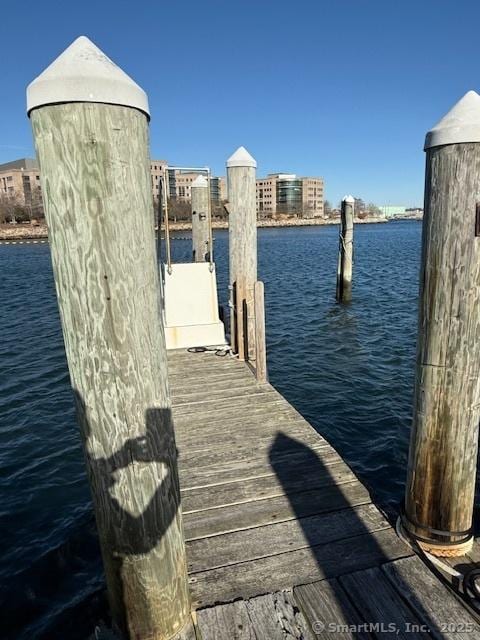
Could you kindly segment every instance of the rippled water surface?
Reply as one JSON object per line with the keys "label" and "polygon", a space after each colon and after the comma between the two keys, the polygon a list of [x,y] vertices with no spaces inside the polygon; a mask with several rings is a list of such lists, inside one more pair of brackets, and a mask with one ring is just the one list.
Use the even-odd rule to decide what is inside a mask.
{"label": "rippled water surface", "polygon": [[[259,229],[259,276],[266,284],[268,361],[271,383],[332,443],[372,491],[378,503],[392,509],[402,497],[412,400],[421,227],[418,221],[356,226],[353,302],[339,306],[334,300],[338,228]],[[13,639],[84,640],[105,610],[102,571],[80,441],[76,425],[47,245],[4,245],[0,247],[1,296],[0,319],[0,476],[1,480],[0,525],[3,540],[0,549],[0,594],[4,637]],[[227,304],[228,232],[217,231],[215,245],[220,301]],[[190,254],[190,241],[178,238],[173,244],[177,261]]]}

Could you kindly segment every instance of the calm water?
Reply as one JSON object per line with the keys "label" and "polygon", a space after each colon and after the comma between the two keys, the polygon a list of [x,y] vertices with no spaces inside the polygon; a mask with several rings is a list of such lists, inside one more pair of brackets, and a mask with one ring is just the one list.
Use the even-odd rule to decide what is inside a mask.
{"label": "calm water", "polygon": [[[345,307],[334,303],[338,228],[334,227],[259,230],[259,276],[266,284],[268,357],[270,380],[299,411],[335,446],[386,509],[394,508],[402,497],[412,397],[416,330],[417,295],[421,226],[418,221],[356,226],[353,303]],[[0,246],[1,299],[0,316],[0,468],[1,488],[0,513],[0,597],[3,637],[14,639],[83,640],[91,633],[94,623],[105,613],[102,572],[80,442],[75,420],[47,245]],[[217,230],[215,245],[220,301],[226,304],[228,234]],[[178,240],[173,244],[176,260],[190,254],[190,241]]]}

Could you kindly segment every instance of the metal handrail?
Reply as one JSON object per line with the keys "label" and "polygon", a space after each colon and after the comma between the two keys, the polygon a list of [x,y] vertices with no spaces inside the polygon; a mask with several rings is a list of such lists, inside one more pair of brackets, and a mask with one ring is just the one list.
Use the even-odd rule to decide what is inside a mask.
{"label": "metal handrail", "polygon": [[172,273],[171,259],[170,240],[170,234],[168,214],[168,196],[167,189],[168,171],[168,167],[163,170],[162,190],[163,200],[162,204],[162,208],[164,213],[165,235],[166,251],[167,265],[167,269],[168,275]]}
{"label": "metal handrail", "polygon": [[170,275],[172,271],[170,237],[170,232],[168,214],[168,192],[167,188],[169,176],[168,172],[172,170],[187,171],[207,174],[208,192],[208,209],[209,231],[209,265],[210,271],[214,271],[213,252],[212,214],[211,181],[211,171],[209,167],[195,167],[173,166],[165,166],[163,170],[162,189],[162,207],[164,215],[167,270]]}

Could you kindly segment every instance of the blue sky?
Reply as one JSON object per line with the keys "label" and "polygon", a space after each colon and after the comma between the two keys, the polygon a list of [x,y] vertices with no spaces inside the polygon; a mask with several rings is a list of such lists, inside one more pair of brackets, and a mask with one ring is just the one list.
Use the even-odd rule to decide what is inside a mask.
{"label": "blue sky", "polygon": [[35,3],[10,3],[3,13],[0,28],[1,68],[0,162],[33,154],[30,126],[25,114],[25,86],[79,35],[87,35],[147,91],[151,103],[151,157],[168,159],[171,164],[210,165],[216,174],[223,175],[225,160],[239,145],[244,145],[258,161],[258,176],[278,170],[325,177],[327,198],[336,203],[346,192],[380,204],[421,205],[423,198],[424,158],[422,147],[426,131],[469,89],[479,90],[478,24],[480,17],[480,2],[473,0],[301,0],[286,2],[282,0],[182,0],[133,2],[104,0],[76,2],[45,0]]}

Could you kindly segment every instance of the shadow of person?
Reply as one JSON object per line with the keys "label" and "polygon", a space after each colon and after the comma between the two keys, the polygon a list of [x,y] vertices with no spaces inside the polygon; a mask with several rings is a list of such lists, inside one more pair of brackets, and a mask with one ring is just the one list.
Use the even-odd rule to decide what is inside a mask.
{"label": "shadow of person", "polygon": [[[395,624],[397,630],[379,634],[385,638],[425,638],[427,633],[410,633],[405,623],[418,624],[421,620],[435,637],[441,638],[442,634],[435,620],[429,614],[406,582],[402,583],[403,596],[398,593],[380,569],[380,565],[389,564],[402,555],[397,553],[395,540],[387,532],[387,524],[374,506],[370,504],[368,492],[340,462],[325,464],[321,450],[314,450],[302,442],[278,431],[269,451],[270,464],[281,484],[295,518],[309,547],[314,563],[305,563],[301,583],[305,584],[303,592],[304,603],[317,602],[315,609],[317,620],[326,625],[333,623],[352,625],[353,629],[362,629],[361,624],[377,625],[385,622]],[[347,637],[364,638],[370,636],[362,630]],[[407,593],[410,607],[402,601]],[[325,609],[320,607],[324,598]],[[334,637],[326,633],[323,638]],[[398,540],[400,551],[403,543]]]}
{"label": "shadow of person", "polygon": [[[91,452],[89,441],[92,435],[85,405],[79,393],[75,390],[75,398],[79,420],[83,426],[84,443],[90,479],[97,498],[102,500],[98,515],[106,525],[104,529],[109,535],[109,540],[115,553],[132,555],[145,554],[155,547],[177,515],[180,505],[180,491],[176,468],[177,452],[173,435],[171,408],[148,408],[145,415],[145,432],[141,436],[126,439],[121,447],[106,457],[94,457]],[[95,434],[95,439],[101,439],[101,434]],[[172,431],[171,437],[165,432]]]}
{"label": "shadow of person", "polygon": [[128,609],[141,614],[143,628],[153,627],[161,610],[141,605],[142,592],[168,591],[168,583],[173,580],[179,597],[187,603],[186,586],[186,565],[183,546],[183,534],[180,509],[180,493],[177,469],[177,455],[170,408],[149,408],[145,413],[144,430],[132,424],[131,428],[139,436],[123,438],[122,430],[128,433],[128,425],[121,423],[121,418],[116,416],[107,429],[105,424],[98,425],[93,432],[88,410],[80,393],[74,390],[78,419],[80,424],[104,565],[113,617],[122,632],[131,627],[131,621],[127,624],[124,613]]}

